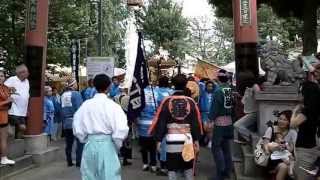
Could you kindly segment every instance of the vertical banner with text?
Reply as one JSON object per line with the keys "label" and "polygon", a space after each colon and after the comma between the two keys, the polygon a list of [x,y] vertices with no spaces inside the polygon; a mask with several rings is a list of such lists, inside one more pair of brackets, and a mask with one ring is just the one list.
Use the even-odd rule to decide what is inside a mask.
{"label": "vertical banner with text", "polygon": [[72,43],[70,49],[70,56],[72,71],[72,78],[76,79],[77,83],[79,83],[79,43],[76,41],[72,41]]}
{"label": "vertical banner with text", "polygon": [[143,34],[139,33],[139,37],[138,44],[136,61],[134,71],[134,75],[132,84],[129,92],[130,100],[129,98],[128,113],[128,119],[132,121],[133,120],[140,115],[140,113],[143,109],[145,106],[145,99],[144,88],[148,86],[149,85],[148,76],[147,66],[146,61],[144,57],[142,46],[142,35]]}

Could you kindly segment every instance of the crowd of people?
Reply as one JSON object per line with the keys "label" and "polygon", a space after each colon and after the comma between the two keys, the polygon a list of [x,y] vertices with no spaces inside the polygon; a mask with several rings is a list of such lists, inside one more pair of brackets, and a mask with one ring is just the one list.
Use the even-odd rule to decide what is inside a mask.
{"label": "crowd of people", "polygon": [[[44,88],[45,95],[44,99],[43,132],[47,134],[49,141],[54,141],[63,136],[65,141],[66,166],[74,166],[72,155],[74,142],[76,142],[76,158],[75,165],[81,168],[82,179],[121,179],[121,164],[119,159],[122,159],[122,166],[132,165],[132,138],[137,136],[142,158],[142,171],[148,171],[163,176],[168,176],[169,180],[176,180],[181,173],[187,180],[192,180],[195,174],[194,169],[200,150],[200,146],[210,149],[216,165],[215,179],[221,180],[230,178],[233,169],[231,147],[231,141],[241,144],[252,144],[252,133],[257,132],[258,107],[254,96],[264,89],[263,84],[263,78],[249,78],[246,83],[246,88],[241,99],[243,106],[241,115],[236,111],[239,98],[232,83],[232,78],[226,70],[219,70],[216,80],[205,79],[197,80],[193,77],[179,74],[171,78],[164,76],[160,76],[157,82],[152,82],[144,89],[145,105],[139,117],[132,119],[127,115],[130,97],[128,89],[122,86],[119,78],[100,74],[89,80],[86,88],[80,91],[76,80],[72,79],[68,80],[61,93],[57,88],[47,84]],[[319,122],[320,88],[312,73],[308,72],[309,76],[301,85],[300,92],[303,98],[294,110],[287,109],[276,114],[279,120],[270,124],[262,138],[263,149],[269,157],[266,169],[276,180],[284,180],[289,178],[303,180],[311,176],[320,178],[320,152],[317,145],[317,135],[319,135]],[[26,121],[29,97],[28,69],[25,65],[21,65],[16,68],[16,76],[11,77],[6,80],[4,71],[0,71],[0,146],[1,164],[8,165],[13,165],[15,161],[8,159],[8,134],[14,126],[14,138],[21,138],[26,128]]]}
{"label": "crowd of people", "polygon": [[[74,141],[76,141],[76,166],[81,167],[83,177],[90,179],[94,167],[99,168],[106,166],[102,158],[110,158],[115,160],[113,155],[99,158],[100,165],[93,166],[92,150],[97,152],[96,159],[103,153],[96,149],[97,143],[110,138],[103,135],[111,135],[111,139],[117,145],[115,151],[122,160],[122,166],[132,165],[132,139],[134,133],[138,138],[143,166],[141,171],[149,171],[158,175],[167,176],[172,180],[177,179],[179,173],[183,173],[186,179],[193,179],[196,156],[200,150],[200,145],[212,147],[214,157],[219,165],[218,171],[221,178],[230,176],[232,168],[230,147],[229,142],[233,137],[231,112],[232,108],[232,89],[229,84],[230,78],[226,71],[222,70],[218,76],[219,81],[212,81],[206,78],[199,81],[181,74],[176,76],[171,79],[166,76],[160,76],[157,82],[152,82],[144,89],[145,101],[145,106],[137,119],[131,119],[127,117],[129,98],[128,89],[123,87],[117,77],[112,77],[111,81],[106,77],[96,76],[96,78],[88,80],[88,87],[79,92],[76,81],[72,79],[68,81],[61,95],[52,92],[54,88],[45,86],[44,111],[44,132],[48,134],[49,140],[56,140],[60,125],[62,127],[66,145],[66,158],[68,166],[74,166],[71,154]],[[123,132],[116,140],[113,135],[119,122],[125,123],[128,130]],[[115,166],[101,173],[101,177],[108,175],[117,167]],[[117,107],[121,107],[121,112],[115,113]],[[218,119],[217,123],[213,123],[210,119]],[[186,145],[186,139],[189,143],[189,151]],[[108,139],[104,144],[108,149]],[[113,174],[114,178],[121,175]],[[213,127],[218,130],[211,131]],[[104,96],[109,99],[104,101]],[[122,115],[126,117],[121,120]],[[102,118],[108,116],[107,120]],[[116,120],[115,123],[109,122]]]}

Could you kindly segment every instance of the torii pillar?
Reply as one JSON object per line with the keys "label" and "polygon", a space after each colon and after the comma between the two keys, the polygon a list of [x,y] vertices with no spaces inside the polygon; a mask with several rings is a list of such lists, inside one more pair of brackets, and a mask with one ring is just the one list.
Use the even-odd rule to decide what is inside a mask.
{"label": "torii pillar", "polygon": [[233,8],[234,26],[235,48],[236,75],[237,89],[240,94],[243,94],[245,89],[245,83],[247,79],[253,76],[258,78],[259,74],[259,70],[257,50],[257,4],[256,0],[233,0]]}
{"label": "torii pillar", "polygon": [[30,93],[29,108],[27,123],[27,128],[25,138],[26,150],[28,154],[36,154],[43,151],[47,150],[47,139],[43,132],[43,101],[44,95],[45,73],[46,62],[47,46],[48,13],[49,4],[49,0],[28,0],[27,9],[27,16],[25,38],[25,48],[26,46],[25,63],[29,70],[30,74],[29,78],[30,86]]}

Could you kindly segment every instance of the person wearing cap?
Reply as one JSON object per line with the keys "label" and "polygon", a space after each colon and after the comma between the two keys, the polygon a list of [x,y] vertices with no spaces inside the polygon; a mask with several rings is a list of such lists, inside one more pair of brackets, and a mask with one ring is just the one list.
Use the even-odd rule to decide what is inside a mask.
{"label": "person wearing cap", "polygon": [[[126,137],[123,141],[122,147],[120,149],[120,155],[123,159],[122,164],[124,166],[132,165],[132,137],[134,132],[132,127],[133,123],[130,121],[128,121],[129,130],[127,138]],[[128,88],[125,88],[122,83],[120,86],[119,84],[120,94],[116,95],[113,99],[116,103],[120,105],[124,112],[127,114],[128,110],[129,101],[130,97],[128,94]]]}
{"label": "person wearing cap", "polygon": [[230,147],[230,142],[233,138],[233,125],[231,116],[232,110],[232,89],[228,84],[229,78],[227,72],[224,70],[219,70],[218,75],[217,73],[219,84],[218,89],[214,91],[213,96],[214,101],[212,101],[211,110],[210,108],[208,119],[209,117],[211,132],[212,130],[212,150],[215,162],[217,164],[216,169],[216,179],[221,180],[229,178],[232,168],[232,163]]}
{"label": "person wearing cap", "polygon": [[106,95],[111,83],[109,77],[104,74],[100,74],[94,77],[94,85],[98,92],[93,98],[84,102],[74,116],[73,128],[74,134],[78,137],[80,141],[86,143],[83,154],[83,160],[81,164],[81,174],[83,180],[121,180],[121,167],[118,156],[118,152],[124,140],[127,136],[129,129],[127,123],[127,118],[120,105],[117,104]]}
{"label": "person wearing cap", "polygon": [[65,151],[66,155],[67,164],[69,167],[74,165],[72,161],[72,149],[74,141],[75,139],[77,143],[76,156],[76,167],[80,167],[82,155],[83,144],[76,138],[75,137],[73,133],[72,126],[73,121],[75,112],[78,110],[81,105],[83,101],[80,93],[77,91],[78,87],[77,83],[75,79],[69,79],[66,85],[65,92],[62,94],[61,99],[61,112],[63,127],[65,137],[66,147]]}
{"label": "person wearing cap", "polygon": [[48,135],[49,139],[50,140],[51,140],[53,133],[54,123],[54,119],[55,111],[54,104],[51,98],[52,94],[52,88],[49,86],[45,86],[45,90],[44,105],[44,132]]}

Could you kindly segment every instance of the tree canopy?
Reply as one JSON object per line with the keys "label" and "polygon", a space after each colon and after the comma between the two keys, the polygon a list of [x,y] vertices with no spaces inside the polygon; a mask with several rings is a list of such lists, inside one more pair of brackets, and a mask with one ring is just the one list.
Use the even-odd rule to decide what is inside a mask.
{"label": "tree canopy", "polygon": [[[299,0],[258,0],[257,2],[260,7],[262,4],[266,4],[273,8],[275,13],[281,17],[295,17],[301,19],[303,22],[303,54],[308,55],[316,52],[317,46],[317,33],[316,35],[317,29],[317,9],[320,5],[320,0],[307,0],[303,1]],[[232,17],[232,0],[208,0],[213,5],[216,10],[216,15],[220,17]]]}
{"label": "tree canopy", "polygon": [[190,20],[190,35],[188,41],[189,48],[188,49],[188,54],[193,57],[197,59],[205,60],[220,65],[225,65],[233,60],[233,45],[234,47],[233,38],[233,26],[232,19],[228,18],[216,18],[212,20],[206,17],[197,17],[199,18],[194,18]]}
{"label": "tree canopy", "polygon": [[283,18],[279,17],[274,13],[272,8],[271,7],[264,4],[262,4],[258,10],[257,12],[258,20],[258,29],[260,41],[264,41],[268,39],[273,40],[277,39],[282,46],[284,50],[287,50],[295,46],[296,40],[297,42],[296,35],[299,37],[302,37],[302,22],[298,19],[293,17]]}
{"label": "tree canopy", "polygon": [[146,39],[152,41],[154,50],[157,50],[161,47],[169,51],[170,55],[174,57],[178,57],[183,58],[185,53],[185,41],[189,32],[188,31],[188,20],[182,16],[182,8],[179,4],[175,3],[171,0],[150,0],[148,6],[144,7],[143,12],[139,16],[139,22]]}
{"label": "tree canopy", "polygon": [[6,69],[13,69],[16,64],[23,62],[24,43],[25,19],[26,10],[25,9],[25,1],[3,0],[0,5],[0,49],[5,52],[6,56],[5,61],[3,64]]}
{"label": "tree canopy", "polygon": [[[85,52],[92,56],[96,56],[97,46],[97,18],[98,6],[91,0],[50,0],[49,8],[48,31],[47,63],[59,63],[63,65],[69,65],[69,49],[73,39],[80,40],[82,49],[81,58],[85,57]],[[13,69],[15,65],[23,62],[24,54],[24,40],[26,9],[26,0],[3,0],[0,5],[0,49],[6,53],[6,58],[2,66],[9,70]],[[127,16],[127,12],[126,5],[120,1],[116,0],[102,0],[103,24],[103,55],[116,57],[121,66],[124,60],[124,47],[123,42],[126,25],[125,20]],[[88,45],[85,44],[87,38]],[[88,47],[87,52],[84,48]]]}

